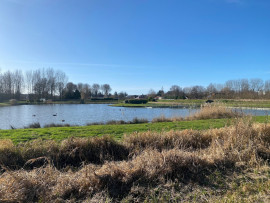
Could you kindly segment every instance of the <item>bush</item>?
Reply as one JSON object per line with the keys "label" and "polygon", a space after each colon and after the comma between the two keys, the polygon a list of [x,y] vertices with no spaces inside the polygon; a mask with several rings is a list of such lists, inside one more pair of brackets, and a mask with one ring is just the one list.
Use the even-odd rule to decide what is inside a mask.
{"label": "bush", "polygon": [[103,99],[99,98],[91,98],[91,101],[105,101],[103,100],[108,101],[116,100],[118,99],[110,98],[101,98]]}
{"label": "bush", "polygon": [[16,105],[17,104],[17,100],[16,99],[13,99],[9,100],[9,101],[11,105]]}
{"label": "bush", "polygon": [[131,99],[129,100],[125,100],[125,103],[134,104],[145,104],[149,101],[145,99]]}
{"label": "bush", "polygon": [[148,101],[156,102],[158,101],[154,98],[150,97],[149,99],[148,97]]}
{"label": "bush", "polygon": [[37,123],[28,124],[30,125],[24,127],[25,129],[30,128],[41,128],[41,126],[39,122],[35,122]]}
{"label": "bush", "polygon": [[60,124],[50,123],[52,124],[48,124],[44,125],[44,128],[57,127],[69,127],[72,125],[68,124]]}

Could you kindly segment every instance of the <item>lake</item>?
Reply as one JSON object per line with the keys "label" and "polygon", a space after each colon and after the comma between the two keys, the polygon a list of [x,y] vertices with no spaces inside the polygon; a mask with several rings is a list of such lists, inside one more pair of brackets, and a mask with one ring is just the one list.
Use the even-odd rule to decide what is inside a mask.
{"label": "lake", "polygon": [[[150,121],[154,118],[162,116],[169,117],[174,117],[178,116],[185,117],[199,110],[198,109],[178,108],[136,108],[114,107],[108,106],[108,104],[54,104],[48,105],[25,105],[1,107],[0,110],[0,129],[10,129],[12,126],[16,128],[22,128],[38,121],[42,126],[53,123],[57,124],[86,125],[87,123],[102,122],[106,122],[112,120],[118,120],[131,121],[134,117],[140,118],[144,118]],[[242,109],[243,112],[254,115],[268,115],[270,112],[270,110],[254,109]]]}

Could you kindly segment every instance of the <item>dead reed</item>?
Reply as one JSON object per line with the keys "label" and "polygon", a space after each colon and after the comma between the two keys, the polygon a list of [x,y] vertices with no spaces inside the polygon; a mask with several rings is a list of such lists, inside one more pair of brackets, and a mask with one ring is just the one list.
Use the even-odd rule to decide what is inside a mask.
{"label": "dead reed", "polygon": [[168,118],[163,115],[152,120],[153,123],[158,122],[173,122],[187,120],[189,121],[194,120],[214,119],[229,118],[233,118],[242,117],[243,115],[244,114],[234,111],[234,110],[221,105],[208,104],[206,105],[202,105],[199,111],[193,114],[192,114],[185,118],[183,117],[176,117]]}
{"label": "dead reed", "polygon": [[[56,202],[110,201],[115,202],[123,200],[128,196],[132,196],[133,200],[143,201],[142,196],[147,196],[152,186],[164,186],[168,181],[175,185],[180,183],[187,184],[206,184],[210,181],[208,176],[218,170],[222,173],[229,170],[237,171],[245,169],[258,168],[269,164],[270,152],[270,124],[260,124],[254,123],[248,118],[236,119],[234,125],[225,128],[200,131],[193,130],[175,131],[157,133],[153,132],[136,133],[125,137],[122,142],[117,142],[108,137],[87,139],[70,139],[61,143],[38,141],[40,143],[29,143],[16,146],[7,140],[1,141],[0,148],[0,161],[3,171],[0,177],[0,201],[27,202]],[[28,171],[22,168],[27,164],[33,163],[40,160],[44,165],[28,167]],[[136,195],[135,188],[143,188],[141,193]]]}

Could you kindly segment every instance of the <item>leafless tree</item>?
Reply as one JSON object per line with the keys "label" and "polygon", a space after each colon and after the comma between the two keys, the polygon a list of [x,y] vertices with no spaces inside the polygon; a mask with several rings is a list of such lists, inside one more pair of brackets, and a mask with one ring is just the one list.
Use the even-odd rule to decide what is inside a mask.
{"label": "leafless tree", "polygon": [[68,78],[64,72],[59,70],[57,70],[55,76],[56,74],[55,78],[56,76],[56,88],[59,96],[62,101],[63,95],[63,91],[67,83],[68,79]]}
{"label": "leafless tree", "polygon": [[154,98],[156,96],[156,92],[152,89],[150,89],[148,93],[148,97]]}
{"label": "leafless tree", "polygon": [[262,92],[264,85],[264,84],[263,80],[256,78],[252,79],[250,81],[250,88],[254,95],[253,98],[257,98],[260,92]]}
{"label": "leafless tree", "polygon": [[47,85],[47,89],[49,93],[51,98],[53,98],[55,94],[56,88],[56,75],[54,69],[50,68],[46,69],[46,71]]}
{"label": "leafless tree", "polygon": [[181,87],[177,85],[172,85],[170,89],[171,94],[175,97],[173,98],[177,98],[182,97],[182,94],[183,92]]}
{"label": "leafless tree", "polygon": [[109,84],[103,84],[101,87],[102,90],[105,96],[107,97],[111,91],[112,90]]}
{"label": "leafless tree", "polygon": [[217,93],[217,88],[216,90],[215,86],[211,83],[207,86],[206,91],[209,97],[210,96],[214,96],[215,93]]}
{"label": "leafless tree", "polygon": [[95,82],[92,86],[92,91],[95,97],[97,97],[98,93],[100,90],[100,85],[96,83]]}
{"label": "leafless tree", "polygon": [[22,88],[24,80],[23,74],[21,70],[16,70],[13,75],[14,79],[13,77],[14,87],[14,94],[16,99],[20,99],[21,91],[22,93]]}
{"label": "leafless tree", "polygon": [[203,98],[205,96],[204,92],[205,94],[205,88],[202,86],[200,86],[196,85],[198,86],[193,86],[191,89],[190,95],[192,98],[199,99]]}

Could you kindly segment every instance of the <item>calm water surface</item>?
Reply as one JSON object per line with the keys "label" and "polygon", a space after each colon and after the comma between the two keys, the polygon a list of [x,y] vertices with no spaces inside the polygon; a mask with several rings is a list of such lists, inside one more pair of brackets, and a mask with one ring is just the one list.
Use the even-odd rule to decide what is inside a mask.
{"label": "calm water surface", "polygon": [[[161,116],[169,117],[173,117],[178,116],[185,117],[192,113],[196,112],[198,109],[155,108],[136,108],[114,107],[109,106],[106,104],[56,104],[52,105],[24,105],[16,106],[0,107],[0,129],[10,129],[12,126],[16,128],[22,128],[26,126],[35,122],[39,122],[42,126],[53,123],[60,124],[82,125],[86,125],[87,123],[100,122],[106,122],[112,120],[118,120],[131,121],[134,117],[140,118],[144,118],[150,121],[154,118]],[[242,111],[249,114],[256,115],[266,115],[270,114],[270,110],[243,109]]]}

